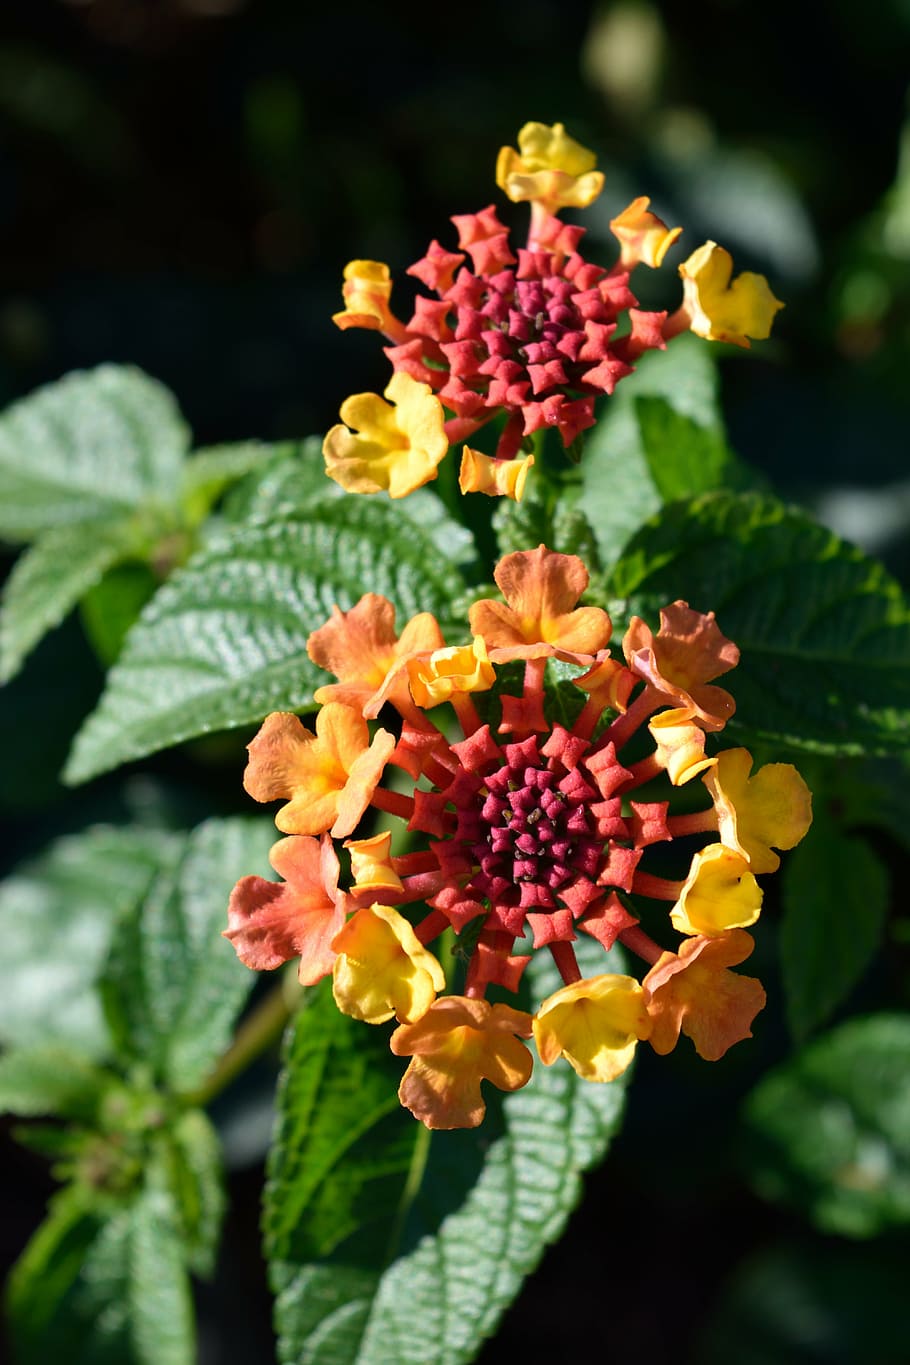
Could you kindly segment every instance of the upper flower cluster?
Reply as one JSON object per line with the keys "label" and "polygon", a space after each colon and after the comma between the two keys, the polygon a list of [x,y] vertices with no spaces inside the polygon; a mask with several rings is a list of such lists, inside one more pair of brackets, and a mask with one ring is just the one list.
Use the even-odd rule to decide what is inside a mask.
{"label": "upper flower cluster", "polygon": [[[744,1036],[765,998],[760,982],[729,971],[749,955],[763,896],[756,877],[778,868],[778,852],[799,842],[811,820],[809,790],[791,765],[772,764],[751,775],[752,757],[744,748],[707,754],[706,735],[720,731],[734,711],[733,698],[713,681],[736,666],[739,652],[713,619],[678,601],[663,610],[658,632],[634,617],[622,641],[622,661],[610,655],[611,620],[600,608],[577,605],[589,579],[581,560],[540,548],[504,557],[495,574],[504,600],[480,600],[470,611],[471,645],[448,647],[433,616],[419,615],[396,637],[392,604],[371,593],[310,636],[309,657],[337,678],[315,694],[321,707],[313,733],[292,714],[272,714],[251,744],[245,787],[258,801],[282,800],[271,861],[283,882],[245,876],[232,893],[227,934],[245,964],[265,970],[297,956],[304,985],[332,972],[336,1002],[343,1011],[373,1024],[396,1018],[391,1050],[411,1060],[399,1091],[402,1102],[429,1127],[475,1126],[483,1117],[482,1079],[512,1091],[530,1079],[533,1056],[521,1040],[532,1037],[544,1065],[562,1056],[586,1079],[608,1082],[628,1066],[639,1039],[666,1054],[684,1031],[704,1058],[715,1059]],[[490,987],[516,992],[532,951],[550,952],[565,983],[531,1015],[520,1007],[486,999]],[[581,932],[610,949],[617,940],[648,964],[643,980],[613,970],[583,979],[572,945]],[[544,670],[552,657],[576,666],[577,714],[571,726],[550,717]],[[351,839],[369,806],[406,822],[409,851],[392,854],[391,831]],[[427,945],[451,929],[459,938],[464,975],[455,994],[446,994],[446,973]],[[663,902],[681,943],[665,951],[640,922],[643,902]],[[495,688],[498,668],[517,660],[525,664],[521,693],[499,692],[483,721],[473,696]],[[696,812],[671,813],[674,790],[700,776],[711,802]],[[675,879],[648,869],[649,848],[668,843],[679,849]],[[451,740],[451,725],[428,714],[445,702],[452,707],[463,738]],[[406,774],[409,792],[381,784],[389,766]],[[398,716],[394,731],[369,727],[385,706]],[[338,838],[350,856],[350,883],[342,890]],[[666,795],[642,788],[664,782]]]}
{"label": "upper flower cluster", "polygon": [[418,294],[411,317],[403,322],[391,310],[392,279],[388,266],[377,261],[352,260],[344,271],[344,309],[333,317],[339,328],[362,327],[383,332],[394,373],[384,395],[360,394],[347,399],[323,446],[328,474],[347,490],[403,496],[432,479],[450,443],[466,442],[497,414],[506,418],[492,458],[464,444],[460,480],[462,489],[520,498],[533,458],[527,440],[542,428],[555,427],[567,449],[595,422],[595,400],[610,393],[647,349],[665,349],[668,340],[689,328],[705,338],[749,347],[749,338],[767,338],[775,312],[781,307],[762,276],[744,272],[733,281],[730,254],[713,242],[705,243],[679,267],[685,296],[676,312],[639,310],[629,279],[639,265],[658,267],[682,230],[667,227],[639,197],[610,223],[621,252],[610,269],[588,262],[579,250],[585,229],[561,221],[560,209],[586,207],[600,194],[604,176],[595,169],[595,155],[569,137],[561,124],[527,123],[518,135],[519,149],[502,148],[496,167],[496,182],[511,201],[531,203],[527,243],[514,249],[493,204],[476,213],[453,216],[459,249],[450,250],[435,240],[409,271],[436,297]]}

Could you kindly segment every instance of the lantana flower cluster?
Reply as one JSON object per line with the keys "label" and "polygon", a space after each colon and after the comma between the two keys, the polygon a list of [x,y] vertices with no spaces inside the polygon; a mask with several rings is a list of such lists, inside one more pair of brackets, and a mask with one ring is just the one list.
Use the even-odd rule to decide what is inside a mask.
{"label": "lantana flower cluster", "polygon": [[[648,197],[638,197],[610,223],[620,255],[608,269],[585,260],[580,248],[586,229],[560,219],[561,209],[588,207],[600,194],[604,180],[593,153],[567,135],[563,126],[531,122],[519,131],[519,150],[503,147],[496,165],[496,183],[510,201],[532,206],[526,244],[513,249],[508,229],[492,204],[475,213],[454,215],[457,250],[433,240],[422,258],[406,271],[430,292],[417,295],[412,315],[404,321],[391,310],[392,278],[387,263],[369,260],[352,260],[344,270],[344,309],[333,316],[339,328],[362,327],[383,333],[394,372],[383,397],[366,392],[348,397],[323,446],[328,475],[348,491],[402,497],[434,478],[450,445],[463,443],[460,489],[520,499],[534,458],[532,437],[541,430],[554,427],[574,459],[582,432],[594,425],[596,399],[611,394],[645,351],[661,348],[683,331],[745,347],[769,336],[774,315],[781,306],[763,276],[746,271],[733,279],[730,253],[713,241],[705,242],[679,266],[684,298],[674,312],[641,310],[630,283],[636,268],[660,266],[682,230],[668,227],[650,210]],[[503,419],[493,457],[467,444],[479,430],[497,416]]]}
{"label": "lantana flower cluster", "polygon": [[[409,1060],[399,1091],[401,1103],[430,1128],[474,1127],[486,1112],[481,1082],[514,1092],[531,1078],[533,1043],[544,1066],[564,1060],[588,1081],[609,1082],[626,1070],[640,1041],[666,1055],[684,1033],[708,1061],[746,1037],[766,998],[759,980],[732,971],[750,956],[763,893],[758,878],[778,869],[778,852],[800,841],[811,822],[811,795],[795,767],[774,763],[752,772],[753,758],[743,747],[708,753],[706,738],[720,733],[734,711],[734,698],[714,681],[737,666],[739,652],[713,618],[678,600],[661,611],[659,630],[633,616],[617,657],[608,650],[613,624],[604,609],[578,605],[589,579],[582,560],[541,547],[503,557],[494,574],[503,599],[481,599],[470,609],[471,644],[448,646],[433,615],[419,614],[396,636],[393,604],[373,592],[311,634],[309,658],[337,679],[318,689],[315,732],[290,713],[271,714],[250,745],[245,790],[259,802],[281,801],[271,862],[281,881],[245,876],[231,895],[227,934],[244,964],[263,971],[297,957],[299,982],[310,986],[331,973],[338,1008],[377,1026],[395,1019],[390,1049]],[[582,934],[643,962],[642,978],[613,969],[584,978],[573,946]],[[564,984],[531,1015],[517,993],[531,956],[550,953]],[[577,697],[572,708],[545,683],[549,660],[567,663]],[[699,779],[705,798],[673,812],[676,789]],[[364,836],[360,827],[369,810],[382,813],[387,828]],[[510,664],[523,683],[513,694],[496,674]],[[391,824],[406,828],[407,851],[393,854]],[[339,843],[351,870],[343,879]]]}

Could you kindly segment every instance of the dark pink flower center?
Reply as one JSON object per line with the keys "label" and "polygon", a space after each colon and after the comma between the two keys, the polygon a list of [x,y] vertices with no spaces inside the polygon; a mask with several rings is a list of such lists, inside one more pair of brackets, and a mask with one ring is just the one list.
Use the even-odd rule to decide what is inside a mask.
{"label": "dark pink flower center", "polygon": [[614,789],[630,776],[611,752],[597,751],[584,756],[589,746],[558,727],[541,748],[537,735],[499,749],[488,735],[483,746],[463,746],[471,767],[462,769],[439,800],[455,807],[456,825],[453,838],[444,845],[448,858],[459,857],[469,877],[457,900],[464,909],[483,900],[489,908],[487,926],[520,936],[529,911],[576,919],[613,886],[628,890],[639,854],[628,846],[632,837]]}
{"label": "dark pink flower center", "polygon": [[[435,290],[441,302],[419,297],[403,343],[386,349],[393,365],[430,384],[458,418],[474,422],[501,408],[515,415],[515,426],[499,455],[513,455],[522,436],[546,426],[557,426],[566,446],[594,422],[594,399],[600,394],[610,394],[643,349],[664,344],[660,329],[665,314],[639,314],[626,271],[616,267],[609,271],[585,261],[576,249],[584,230],[550,219],[534,249],[519,249],[517,262],[508,245],[508,232],[491,208],[455,219],[463,252],[447,253],[434,242],[427,255],[409,271]],[[631,332],[615,340],[618,317],[630,309]],[[473,268],[456,270],[466,251],[471,255]]]}

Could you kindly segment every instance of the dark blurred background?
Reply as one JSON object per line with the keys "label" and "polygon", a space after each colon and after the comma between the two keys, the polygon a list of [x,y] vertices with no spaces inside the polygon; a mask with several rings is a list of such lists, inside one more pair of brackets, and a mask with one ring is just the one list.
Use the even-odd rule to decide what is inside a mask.
{"label": "dark blurred background", "polygon": [[[910,569],[907,370],[910,363],[910,132],[906,131],[910,0],[662,3],[485,0],[485,4],[302,4],[297,0],[6,0],[0,15],[0,402],[5,404],[69,370],[112,360],[137,364],[173,388],[200,444],[302,436],[327,428],[348,392],[383,387],[387,366],[374,336],[333,329],[343,265],[353,256],[386,259],[398,278],[434,236],[453,243],[448,217],[496,200],[508,221],[524,223],[525,210],[504,205],[492,182],[496,154],[526,120],[557,121],[598,153],[608,178],[604,199],[584,216],[591,258],[612,260],[608,219],[639,193],[669,222],[682,224],[687,252],[711,235],[732,250],[738,269],[761,269],[785,304],[772,341],[722,358],[725,407],[734,446],[777,485],[905,577]],[[631,1089],[629,1122],[563,1243],[551,1252],[483,1359],[618,1361],[848,1365],[910,1360],[898,1314],[902,1241],[864,1248],[811,1234],[801,1222],[758,1203],[741,1185],[732,1148],[738,1098],[788,1045],[774,1025],[748,1056],[725,1063],[724,1084],[682,1055],[649,1086],[647,1056]],[[73,621],[46,641],[8,692],[0,728],[0,806],[9,816],[8,862],[93,819],[149,809],[149,789],[116,775],[81,793],[63,793],[54,776],[78,721],[90,708],[102,679]],[[246,1127],[231,1113],[235,1198],[218,1282],[201,1293],[202,1359],[212,1365],[245,1365],[272,1359],[268,1299],[258,1254],[257,1205],[271,1072],[251,1081]],[[233,767],[198,748],[143,765],[192,819],[242,808]],[[7,1258],[20,1250],[52,1186],[39,1159],[5,1143],[10,1181]],[[833,1315],[842,1285],[852,1285],[881,1331],[877,1347],[862,1316],[854,1333]],[[763,1354],[755,1344],[772,1303],[790,1325]],[[644,302],[676,301],[678,285],[671,263]]]}

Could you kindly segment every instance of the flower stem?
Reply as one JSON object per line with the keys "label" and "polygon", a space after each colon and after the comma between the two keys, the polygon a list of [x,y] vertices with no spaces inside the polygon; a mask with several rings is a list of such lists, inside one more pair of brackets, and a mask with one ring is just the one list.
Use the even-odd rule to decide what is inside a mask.
{"label": "flower stem", "polygon": [[633,926],[620,933],[618,941],[645,961],[652,965],[657,962],[664,950],[648,935],[638,927]]}
{"label": "flower stem", "polygon": [[687,835],[717,830],[718,826],[718,819],[716,810],[713,806],[704,810],[687,814],[674,815],[669,817],[667,824],[671,837],[675,838]]}
{"label": "flower stem", "polygon": [[286,981],[282,980],[266,995],[241,1024],[230,1047],[220,1059],[206,1081],[197,1090],[183,1094],[182,1099],[188,1106],[205,1107],[226,1088],[257,1058],[278,1042],[293,1011],[293,1005]]}

